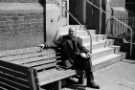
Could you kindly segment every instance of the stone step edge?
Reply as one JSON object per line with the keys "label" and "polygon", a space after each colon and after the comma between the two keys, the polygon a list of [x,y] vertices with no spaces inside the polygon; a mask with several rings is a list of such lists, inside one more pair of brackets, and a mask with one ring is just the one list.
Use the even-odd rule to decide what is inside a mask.
{"label": "stone step edge", "polygon": [[[102,44],[106,42],[106,40],[101,40],[99,41],[94,41],[93,40],[92,45]],[[89,46],[90,44],[90,42],[85,43],[82,45],[86,46]]]}
{"label": "stone step edge", "polygon": [[92,61],[93,67],[94,72],[95,71],[106,67],[115,63],[118,62],[123,59],[121,54],[113,54],[106,56],[102,57],[102,59],[97,59]]}
{"label": "stone step edge", "polygon": [[111,47],[101,47],[103,48],[98,49],[100,48],[97,49],[93,49],[92,54],[98,53],[110,50],[115,49]]}

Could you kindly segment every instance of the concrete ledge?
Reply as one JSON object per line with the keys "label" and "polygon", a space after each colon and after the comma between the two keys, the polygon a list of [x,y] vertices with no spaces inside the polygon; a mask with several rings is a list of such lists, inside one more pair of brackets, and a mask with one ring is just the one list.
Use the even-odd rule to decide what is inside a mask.
{"label": "concrete ledge", "polygon": [[92,63],[94,67],[93,66],[94,71],[104,68],[115,63],[120,61],[122,58],[122,56],[117,54],[118,55],[114,54],[110,54],[112,55],[105,56],[92,62]]}

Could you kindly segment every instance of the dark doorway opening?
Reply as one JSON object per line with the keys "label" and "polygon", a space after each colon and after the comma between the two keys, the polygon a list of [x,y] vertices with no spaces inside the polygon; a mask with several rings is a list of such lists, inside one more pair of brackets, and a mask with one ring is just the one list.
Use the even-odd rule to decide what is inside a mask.
{"label": "dark doorway opening", "polygon": [[133,0],[126,0],[126,8],[130,11],[131,11],[135,12],[135,1]]}
{"label": "dark doorway opening", "polygon": [[[88,0],[91,2],[99,8],[99,9],[95,8],[93,5],[89,4],[87,0],[69,0],[69,10],[73,15],[74,16],[76,17],[81,24],[86,25],[87,28],[90,29],[95,29],[97,33],[100,33],[104,34],[105,32],[105,17],[106,17],[104,13],[103,12],[99,10],[101,7],[104,11],[106,7],[106,0]],[[70,15],[69,20],[69,24],[74,25],[74,24],[78,24]]]}

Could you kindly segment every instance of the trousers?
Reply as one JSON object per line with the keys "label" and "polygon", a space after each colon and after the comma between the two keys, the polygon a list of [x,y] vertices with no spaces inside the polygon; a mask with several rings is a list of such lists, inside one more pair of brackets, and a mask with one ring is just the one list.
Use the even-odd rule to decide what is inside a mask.
{"label": "trousers", "polygon": [[[89,84],[94,81],[94,78],[92,65],[91,58],[90,57],[86,58],[84,58],[79,55],[77,55],[74,60],[75,60],[73,67],[75,69],[85,73],[87,81],[87,84]],[[82,77],[80,77],[80,81],[81,79],[82,80]],[[81,81],[81,82],[82,82],[82,81]]]}

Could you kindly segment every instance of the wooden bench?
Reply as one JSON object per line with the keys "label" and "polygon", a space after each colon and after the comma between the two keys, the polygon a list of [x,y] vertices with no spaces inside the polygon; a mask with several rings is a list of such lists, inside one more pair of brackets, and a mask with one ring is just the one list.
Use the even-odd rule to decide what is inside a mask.
{"label": "wooden bench", "polygon": [[57,83],[57,87],[55,87],[56,90],[60,90],[62,86],[62,80],[70,77],[76,75],[76,71],[75,70],[67,69],[57,69],[57,62],[58,62],[56,58],[57,58],[55,51],[52,49],[43,49],[39,47],[32,47],[28,48],[18,49],[14,50],[0,51],[0,87],[5,89],[2,90],[40,90],[42,86],[52,83]]}

